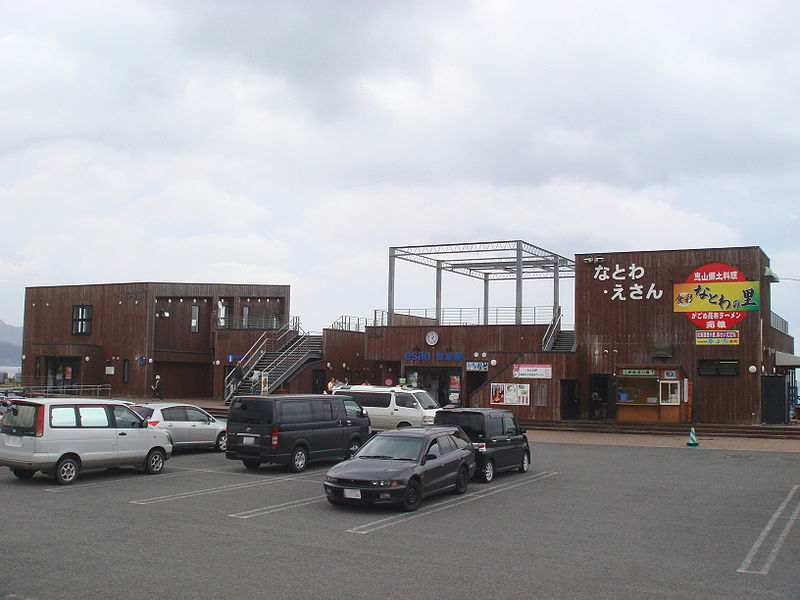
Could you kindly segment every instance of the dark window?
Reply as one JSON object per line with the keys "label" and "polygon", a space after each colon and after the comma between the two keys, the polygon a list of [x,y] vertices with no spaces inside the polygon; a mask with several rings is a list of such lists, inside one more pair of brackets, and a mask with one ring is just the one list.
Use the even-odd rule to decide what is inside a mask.
{"label": "dark window", "polygon": [[451,436],[445,435],[446,436],[441,436],[437,439],[440,449],[442,455],[447,454],[455,450],[455,445],[451,440]]}
{"label": "dark window", "polygon": [[272,424],[273,420],[273,402],[271,401],[244,398],[234,400],[230,408],[227,421],[230,422],[258,425],[265,425]]}
{"label": "dark window", "polygon": [[457,449],[461,449],[465,448],[469,445],[470,441],[461,437],[463,433],[456,432],[451,437],[451,441]]}
{"label": "dark window", "polygon": [[128,383],[129,381],[129,369],[130,363],[129,359],[124,359],[123,362],[123,370],[122,377],[123,383]]}
{"label": "dark window", "polygon": [[181,407],[173,407],[161,409],[162,418],[166,421],[189,421],[185,408]]}
{"label": "dark window", "polygon": [[316,400],[312,402],[314,414],[314,421],[330,421],[334,419],[334,415],[331,401],[325,400]]}
{"label": "dark window", "polygon": [[397,393],[395,396],[395,402],[398,407],[412,409],[417,408],[417,403],[411,394],[403,393]]}
{"label": "dark window", "polygon": [[739,360],[713,359],[702,359],[698,361],[698,374],[712,376],[735,376],[739,374]]}
{"label": "dark window", "polygon": [[432,441],[426,453],[427,454],[433,454],[436,458],[441,457],[442,451],[437,440]]}
{"label": "dark window", "polygon": [[356,417],[361,417],[361,412],[362,408],[354,401],[350,400],[344,400],[343,402],[347,416]]}
{"label": "dark window", "polygon": [[498,436],[503,434],[503,421],[502,417],[496,416],[489,416],[488,423],[488,428],[487,435],[491,437],[492,436]]}
{"label": "dark window", "polygon": [[202,411],[196,408],[186,407],[185,411],[188,421],[195,422],[209,422],[209,415]]}
{"label": "dark window", "polygon": [[41,366],[42,362],[40,356],[35,357],[34,376],[36,377],[40,377],[41,375]]}
{"label": "dark window", "polygon": [[435,424],[448,425],[455,425],[461,428],[466,434],[472,438],[484,436],[484,422],[483,415],[476,413],[451,412],[446,409],[437,412],[435,416]]}
{"label": "dark window", "polygon": [[190,333],[199,333],[199,319],[200,309],[199,305],[191,305],[191,310]]}
{"label": "dark window", "polygon": [[136,428],[140,427],[141,419],[131,410],[126,407],[117,405],[112,407],[112,412],[113,412],[117,428]]}
{"label": "dark window", "polygon": [[307,401],[290,401],[281,403],[281,419],[283,424],[296,423],[306,423],[312,421],[312,416],[311,403]]}
{"label": "dark window", "polygon": [[507,415],[503,415],[503,427],[506,434],[512,435],[516,435],[518,432],[518,428],[515,420],[513,416]]}
{"label": "dark window", "polygon": [[144,419],[149,419],[153,415],[154,411],[152,408],[143,406],[133,406],[132,409],[134,412]]}
{"label": "dark window", "polygon": [[72,313],[72,335],[91,335],[92,310],[92,305],[74,305]]}
{"label": "dark window", "polygon": [[342,394],[350,395],[356,399],[362,406],[369,407],[373,407],[388,408],[389,406],[391,397],[390,392],[363,392],[347,390],[342,390]]}
{"label": "dark window", "polygon": [[242,314],[242,328],[246,330],[249,326],[249,318],[250,306],[241,306]]}

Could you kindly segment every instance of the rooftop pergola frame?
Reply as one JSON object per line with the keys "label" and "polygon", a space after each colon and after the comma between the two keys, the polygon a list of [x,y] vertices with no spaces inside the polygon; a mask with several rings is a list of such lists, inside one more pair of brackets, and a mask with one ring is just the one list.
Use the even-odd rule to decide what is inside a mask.
{"label": "rooftop pergola frame", "polygon": [[554,319],[560,317],[559,280],[563,278],[575,278],[575,262],[570,259],[521,240],[394,247],[389,247],[388,318],[388,326],[394,325],[395,264],[397,260],[404,260],[436,269],[436,307],[437,323],[441,324],[441,313],[442,272],[447,271],[480,280],[484,283],[484,325],[488,325],[489,301],[489,283],[494,280],[516,280],[515,324],[522,324],[522,284],[525,279],[553,279],[553,307]]}

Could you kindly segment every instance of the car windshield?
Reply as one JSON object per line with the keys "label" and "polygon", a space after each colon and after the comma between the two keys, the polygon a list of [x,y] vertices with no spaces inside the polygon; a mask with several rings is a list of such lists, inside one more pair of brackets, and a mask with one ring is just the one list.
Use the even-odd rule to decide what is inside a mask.
{"label": "car windshield", "polygon": [[441,407],[436,400],[426,391],[419,391],[414,393],[414,397],[418,400],[423,409],[437,409]]}
{"label": "car windshield", "polygon": [[356,458],[414,461],[418,459],[422,442],[421,438],[412,437],[384,436],[379,435],[374,437],[362,447],[360,451],[356,454]]}
{"label": "car windshield", "polygon": [[130,407],[131,409],[144,419],[148,419],[153,415],[154,409],[149,407],[136,405]]}

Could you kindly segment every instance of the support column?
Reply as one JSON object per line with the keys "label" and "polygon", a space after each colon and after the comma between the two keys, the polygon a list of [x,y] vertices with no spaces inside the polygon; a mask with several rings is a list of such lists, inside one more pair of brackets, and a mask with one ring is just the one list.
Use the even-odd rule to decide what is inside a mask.
{"label": "support column", "polygon": [[515,324],[520,325],[522,324],[522,291],[523,277],[522,254],[522,241],[517,241],[516,260],[516,291],[515,314]]}
{"label": "support column", "polygon": [[[560,313],[560,259],[556,255],[554,262],[554,279],[553,302],[553,313],[554,319],[557,318]],[[560,330],[560,324],[559,322],[558,330]]]}
{"label": "support column", "polygon": [[389,268],[388,291],[387,318],[387,326],[394,326],[394,301],[395,279],[395,273],[396,251],[394,247],[389,247]]}
{"label": "support column", "polygon": [[443,270],[440,261],[436,261],[436,274],[435,291],[436,321],[437,325],[442,325],[442,304],[441,300],[442,288],[442,274]]}
{"label": "support column", "polygon": [[489,310],[489,276],[486,272],[484,275],[484,289],[483,308],[484,312],[483,319],[483,325],[489,325],[489,318],[488,314]]}

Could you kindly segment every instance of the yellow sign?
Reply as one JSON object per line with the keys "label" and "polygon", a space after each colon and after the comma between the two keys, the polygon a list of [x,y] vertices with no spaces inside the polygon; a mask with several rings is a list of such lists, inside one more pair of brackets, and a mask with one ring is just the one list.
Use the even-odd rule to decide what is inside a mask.
{"label": "yellow sign", "polygon": [[720,282],[711,281],[698,283],[678,283],[673,285],[673,312],[727,312],[756,311],[760,309],[760,296],[759,281]]}

